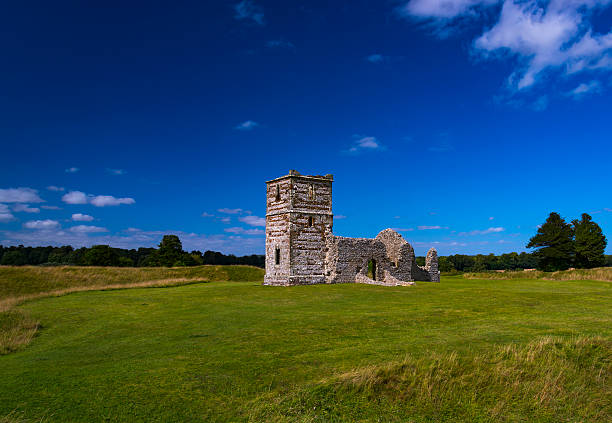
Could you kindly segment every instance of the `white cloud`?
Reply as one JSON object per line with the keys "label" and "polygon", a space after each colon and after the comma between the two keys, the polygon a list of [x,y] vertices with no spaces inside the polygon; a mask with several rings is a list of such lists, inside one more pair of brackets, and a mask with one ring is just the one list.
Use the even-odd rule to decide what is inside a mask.
{"label": "white cloud", "polygon": [[30,229],[54,229],[58,227],[59,227],[59,222],[54,220],[48,219],[44,220],[39,220],[29,221],[23,224],[24,227]]}
{"label": "white cloud", "polygon": [[117,198],[113,196],[107,195],[99,195],[91,198],[90,201],[91,204],[97,207],[114,206],[125,204],[129,205],[130,204],[135,204],[135,200],[132,198]]}
{"label": "white cloud", "polygon": [[88,198],[86,194],[82,192],[78,191],[71,191],[66,194],[62,196],[62,201],[68,204],[87,204],[88,202]]}
{"label": "white cloud", "polygon": [[88,214],[74,213],[76,214],[72,214],[72,220],[75,221],[92,221],[94,220],[93,216],[87,215]]}
{"label": "white cloud", "polygon": [[238,234],[253,235],[261,235],[265,234],[265,231],[260,229],[247,229],[240,227],[231,227],[229,228],[225,228],[224,231],[230,233]]}
{"label": "white cloud", "polygon": [[346,218],[346,216],[341,214],[337,214],[339,215],[334,215],[334,218],[335,220],[344,219]]}
{"label": "white cloud", "polygon": [[217,210],[218,212],[226,214],[239,214],[243,212],[243,209],[238,208],[234,209],[226,208],[221,208]]}
{"label": "white cloud", "polygon": [[118,169],[106,168],[106,171],[111,174],[114,175],[123,175],[127,173],[126,171],[122,169]]}
{"label": "white cloud", "polygon": [[72,191],[65,194],[61,200],[68,204],[91,204],[97,207],[114,206],[125,204],[134,204],[135,200],[132,198],[119,198],[108,195],[100,195],[96,196],[92,195],[88,195],[79,191]]}
{"label": "white cloud", "polygon": [[14,218],[8,206],[4,204],[0,204],[0,222],[7,222],[13,220]]}
{"label": "white cloud", "polygon": [[200,215],[203,217],[214,217],[214,215],[212,214],[206,213],[208,212],[204,212]]}
{"label": "white cloud", "polygon": [[355,135],[354,138],[359,138],[355,142],[353,146],[349,148],[348,153],[358,153],[364,151],[368,151],[383,150],[384,148],[377,139],[376,137],[370,136],[361,136]]}
{"label": "white cloud", "polygon": [[92,233],[109,232],[106,228],[94,226],[84,225],[79,225],[72,227],[69,229],[71,232],[80,233]]}
{"label": "white cloud", "polygon": [[73,167],[65,169],[65,172],[68,173],[75,173],[79,171],[79,168],[75,167]]}
{"label": "white cloud", "polygon": [[45,202],[38,196],[38,191],[31,188],[22,187],[18,188],[0,189],[0,203],[36,203]]}
{"label": "white cloud", "polygon": [[238,220],[247,224],[251,226],[265,226],[266,222],[265,218],[260,217],[252,215],[248,215],[250,216],[245,216],[238,218]]}
{"label": "white cloud", "polygon": [[434,226],[423,225],[421,226],[417,226],[418,230],[435,230],[444,229],[448,229],[448,227],[436,226],[438,225]]}
{"label": "white cloud", "polygon": [[234,9],[235,13],[234,18],[238,20],[250,20],[257,24],[262,26],[265,25],[264,14],[262,8],[250,0],[244,0],[234,5]]}
{"label": "white cloud", "polygon": [[491,221],[494,220],[494,217],[492,216],[487,219]]}
{"label": "white cloud", "polygon": [[477,235],[484,235],[493,233],[497,233],[505,231],[505,228],[501,227],[489,227],[488,229],[482,230],[475,230],[468,232],[461,232],[457,235],[463,236],[470,235],[470,236]]}
{"label": "white cloud", "polygon": [[244,131],[249,131],[259,126],[259,123],[256,122],[251,120],[247,120],[237,125],[234,129]]}
{"label": "white cloud", "polygon": [[390,228],[393,230],[397,232],[409,232],[414,231],[414,228]]}
{"label": "white cloud", "polygon": [[65,190],[64,187],[60,187],[52,185],[51,186],[47,186],[47,190],[52,191],[60,192]]}
{"label": "white cloud", "polygon": [[380,54],[372,54],[368,56],[367,55],[366,60],[369,62],[375,64],[379,64],[384,62],[386,57]]}
{"label": "white cloud", "polygon": [[[469,17],[473,20],[481,19],[486,30],[473,42],[474,51],[486,57],[498,59],[516,59],[517,66],[508,79],[508,87],[515,92],[527,89],[542,80],[544,73],[555,71],[570,76],[588,70],[612,71],[612,32],[601,34],[593,32],[591,19],[595,10],[607,7],[611,4],[610,0],[553,0],[546,2],[535,0],[518,1],[512,0],[411,0],[400,9],[400,14],[427,20],[442,26],[461,26],[461,18]],[[501,8],[493,13],[496,19],[494,26],[488,26],[487,18],[491,13],[481,13],[485,7],[502,3]]]}
{"label": "white cloud", "polygon": [[38,213],[40,212],[40,208],[36,207],[29,207],[29,205],[21,203],[18,203],[13,206],[13,211],[17,212],[34,213]]}
{"label": "white cloud", "polygon": [[42,205],[41,207],[42,209],[51,210],[61,210],[61,208],[57,206]]}
{"label": "white cloud", "polygon": [[498,2],[497,0],[491,0],[487,1],[479,0],[411,0],[398,9],[399,13],[404,16],[411,16],[419,18],[427,18],[450,19],[463,15],[474,13],[474,8],[494,4]]}
{"label": "white cloud", "polygon": [[587,83],[581,83],[575,88],[566,94],[569,96],[571,96],[577,99],[585,96],[588,94],[598,93],[602,91],[602,87],[599,81],[594,80]]}

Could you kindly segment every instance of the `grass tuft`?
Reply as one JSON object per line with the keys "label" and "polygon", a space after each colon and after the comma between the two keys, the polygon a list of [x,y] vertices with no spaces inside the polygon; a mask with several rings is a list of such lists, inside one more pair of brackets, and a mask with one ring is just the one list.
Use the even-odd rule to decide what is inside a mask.
{"label": "grass tuft", "polygon": [[259,398],[257,404],[266,404],[256,413],[251,414],[251,420],[284,421],[370,421],[385,416],[382,421],[426,421],[612,421],[612,342],[598,337],[584,337],[568,340],[552,337],[545,337],[523,346],[511,344],[499,347],[486,354],[462,356],[455,352],[444,354],[433,353],[430,357],[415,359],[408,357],[400,362],[357,369],[274,400]]}

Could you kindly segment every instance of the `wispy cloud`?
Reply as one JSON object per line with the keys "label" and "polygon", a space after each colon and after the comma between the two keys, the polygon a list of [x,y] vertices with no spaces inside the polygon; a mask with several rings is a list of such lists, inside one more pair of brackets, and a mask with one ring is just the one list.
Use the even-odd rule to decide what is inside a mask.
{"label": "wispy cloud", "polygon": [[127,173],[126,171],[122,169],[118,169],[106,168],[106,171],[110,174],[120,176],[118,175],[123,175]]}
{"label": "wispy cloud", "polygon": [[292,50],[295,49],[295,45],[291,42],[282,38],[275,40],[271,40],[266,43],[266,47],[271,48],[281,48],[288,49]]}
{"label": "wispy cloud", "polygon": [[242,131],[250,131],[254,129],[260,125],[256,122],[251,120],[248,120],[241,123],[234,127],[234,129]]}
{"label": "wispy cloud", "polygon": [[36,207],[30,207],[29,205],[21,203],[18,203],[13,206],[13,211],[17,212],[34,213],[38,213],[40,212],[40,208]]}
{"label": "wispy cloud", "polygon": [[266,224],[266,220],[265,218],[252,215],[248,215],[248,216],[239,217],[238,220],[251,226],[260,226],[264,227]]}
{"label": "wispy cloud", "polygon": [[60,187],[52,185],[45,188],[50,191],[61,192],[65,190],[64,187]]}
{"label": "wispy cloud", "polygon": [[231,227],[229,228],[225,228],[224,231],[230,233],[238,234],[253,235],[262,235],[266,232],[265,231],[261,229],[247,229],[240,227]]}
{"label": "wispy cloud", "polygon": [[109,195],[89,195],[79,191],[70,191],[62,197],[62,201],[68,204],[91,204],[97,207],[115,206],[123,204],[135,204],[135,199],[127,197],[123,198],[119,198]]}
{"label": "wispy cloud", "polygon": [[[508,60],[513,60],[517,65],[507,80],[507,87],[514,92],[522,91],[542,82],[545,75],[555,74],[569,76],[589,71],[608,72],[612,70],[612,32],[604,33],[593,32],[592,18],[595,10],[608,7],[611,3],[606,0],[556,0],[545,2],[534,0],[519,1],[511,0],[409,0],[398,9],[400,15],[425,21],[445,29],[454,27],[460,29],[466,19],[481,23],[483,32],[473,41],[473,52],[485,58]],[[496,18],[495,24],[490,26],[487,19],[490,15]]]}
{"label": "wispy cloud", "polygon": [[71,217],[73,221],[92,221],[94,220],[93,216],[88,215],[86,214],[76,213],[71,215]]}
{"label": "wispy cloud", "polygon": [[234,9],[235,13],[234,18],[238,20],[251,21],[258,25],[262,26],[265,25],[265,21],[264,16],[263,9],[250,0],[244,0],[234,5]]}
{"label": "wispy cloud", "polygon": [[595,80],[593,80],[587,83],[582,83],[567,93],[565,94],[572,97],[575,99],[579,99],[584,97],[587,95],[599,93],[602,91],[602,86],[600,82]]}
{"label": "wispy cloud", "polygon": [[414,228],[390,228],[393,230],[397,232],[410,232],[414,231]]}
{"label": "wispy cloud", "polygon": [[14,219],[14,217],[10,210],[8,206],[4,204],[0,204],[0,222],[6,222],[10,221]]}
{"label": "wispy cloud", "polygon": [[62,210],[62,208],[57,206],[43,205],[41,207],[42,209],[51,210]]}
{"label": "wispy cloud", "polygon": [[230,209],[232,208],[221,208],[217,210],[218,212],[226,214],[239,214],[243,212],[244,212],[244,210],[240,208]]}
{"label": "wispy cloud", "polygon": [[449,229],[449,228],[445,226],[446,227],[436,225],[434,226],[422,225],[417,227],[419,231],[420,230],[436,230],[445,229]]}
{"label": "wispy cloud", "polygon": [[79,171],[79,168],[75,167],[73,167],[65,169],[65,172],[68,173],[75,173]]}
{"label": "wispy cloud", "polygon": [[370,136],[363,136],[355,135],[352,137],[357,139],[352,146],[348,149],[348,153],[355,154],[362,152],[373,151],[378,151],[386,149],[378,140],[376,137]]}
{"label": "wispy cloud", "polygon": [[493,233],[497,233],[505,231],[505,228],[501,227],[489,227],[488,229],[482,230],[475,230],[467,232],[461,232],[457,235],[463,236],[484,235]]}
{"label": "wispy cloud", "polygon": [[43,229],[41,230],[49,229],[53,229],[59,227],[60,225],[58,221],[49,219],[44,219],[46,220],[36,220],[25,222],[23,226],[26,228],[31,229]]}
{"label": "wispy cloud", "polygon": [[367,55],[366,60],[369,62],[375,64],[379,64],[384,63],[386,59],[385,56],[384,56],[380,54],[372,54],[368,56]]}
{"label": "wispy cloud", "polygon": [[203,212],[201,215],[201,217],[214,217],[214,215],[206,212]]}
{"label": "wispy cloud", "polygon": [[76,225],[78,226],[74,226],[69,229],[71,232],[82,233],[93,233],[108,232],[108,229],[102,227],[86,225]]}
{"label": "wispy cloud", "polygon": [[39,196],[37,190],[31,188],[22,187],[18,188],[0,189],[0,203],[36,203],[45,202]]}
{"label": "wispy cloud", "polygon": [[346,219],[346,216],[341,214],[337,214],[339,215],[334,215],[334,219],[337,220]]}

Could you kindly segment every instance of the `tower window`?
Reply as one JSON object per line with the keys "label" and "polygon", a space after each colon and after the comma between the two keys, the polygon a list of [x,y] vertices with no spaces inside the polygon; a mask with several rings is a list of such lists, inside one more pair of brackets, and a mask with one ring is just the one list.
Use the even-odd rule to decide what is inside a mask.
{"label": "tower window", "polygon": [[276,198],[275,196],[276,201],[280,201],[281,199],[280,190],[280,186],[278,185],[276,185]]}
{"label": "tower window", "polygon": [[280,264],[280,248],[276,248],[275,251],[275,264],[278,265]]}
{"label": "tower window", "polygon": [[308,197],[310,200],[314,200],[315,196],[315,194],[314,185],[312,184],[309,185],[309,190]]}
{"label": "tower window", "polygon": [[308,226],[311,227],[313,226],[313,217],[311,216],[309,217],[308,218]]}

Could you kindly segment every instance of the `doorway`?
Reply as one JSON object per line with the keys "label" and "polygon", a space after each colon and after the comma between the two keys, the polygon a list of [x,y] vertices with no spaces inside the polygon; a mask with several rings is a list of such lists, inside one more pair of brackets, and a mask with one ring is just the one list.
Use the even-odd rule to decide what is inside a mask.
{"label": "doorway", "polygon": [[368,269],[367,276],[371,279],[375,281],[376,281],[376,271],[377,265],[375,260],[374,259],[370,259],[368,262]]}

